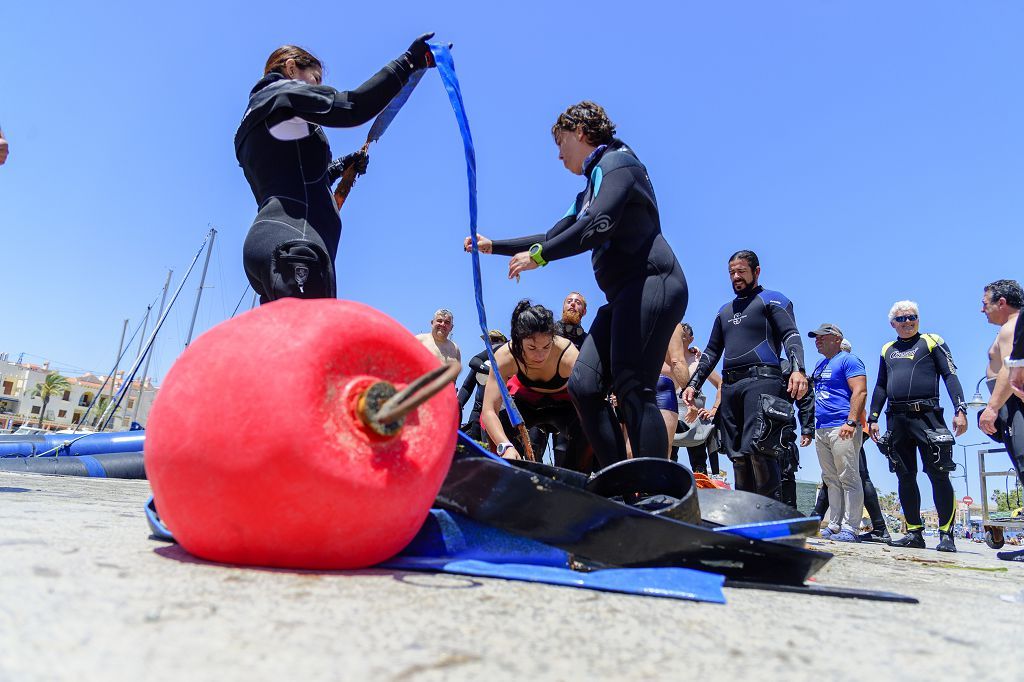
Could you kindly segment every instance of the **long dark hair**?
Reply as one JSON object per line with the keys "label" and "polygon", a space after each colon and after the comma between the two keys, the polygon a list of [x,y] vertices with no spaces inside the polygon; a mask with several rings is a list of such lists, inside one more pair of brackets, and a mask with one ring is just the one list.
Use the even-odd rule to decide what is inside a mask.
{"label": "long dark hair", "polygon": [[273,51],[268,58],[265,65],[264,75],[274,72],[280,73],[284,75],[285,66],[288,59],[293,59],[297,67],[304,69],[315,67],[323,71],[324,69],[322,62],[308,51],[300,47],[292,45],[285,45]]}
{"label": "long dark hair", "polygon": [[523,299],[516,305],[511,318],[511,344],[510,349],[514,357],[521,362],[525,362],[523,348],[523,339],[538,333],[554,335],[555,331],[554,317],[552,311],[539,304],[533,305],[529,299]]}

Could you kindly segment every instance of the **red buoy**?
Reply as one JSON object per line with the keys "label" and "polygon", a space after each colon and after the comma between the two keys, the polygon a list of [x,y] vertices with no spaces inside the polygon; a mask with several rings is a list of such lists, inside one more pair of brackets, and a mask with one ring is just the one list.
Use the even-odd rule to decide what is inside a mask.
{"label": "red buoy", "polygon": [[146,431],[145,466],[161,517],[187,552],[211,561],[292,568],[337,569],[371,566],[396,554],[411,540],[424,521],[451,463],[456,439],[457,407],[455,391],[446,388],[404,417],[404,423],[383,434],[361,415],[369,387],[390,384],[399,389],[437,366],[437,359],[395,320],[368,306],[348,301],[283,299],[260,307],[214,327],[193,342],[170,369],[151,412]]}

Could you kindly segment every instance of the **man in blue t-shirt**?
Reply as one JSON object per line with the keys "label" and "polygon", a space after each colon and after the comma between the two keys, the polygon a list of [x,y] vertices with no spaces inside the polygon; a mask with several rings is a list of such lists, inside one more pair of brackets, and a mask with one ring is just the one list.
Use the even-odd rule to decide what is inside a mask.
{"label": "man in blue t-shirt", "polygon": [[841,350],[843,333],[836,325],[825,323],[807,335],[815,339],[816,349],[825,357],[817,365],[812,374],[815,397],[815,443],[824,482],[828,489],[829,506],[828,525],[821,533],[822,537],[845,542],[857,542],[863,507],[863,489],[860,473],[860,448],[863,435],[858,418],[863,411],[867,395],[865,366],[862,361],[851,353]]}

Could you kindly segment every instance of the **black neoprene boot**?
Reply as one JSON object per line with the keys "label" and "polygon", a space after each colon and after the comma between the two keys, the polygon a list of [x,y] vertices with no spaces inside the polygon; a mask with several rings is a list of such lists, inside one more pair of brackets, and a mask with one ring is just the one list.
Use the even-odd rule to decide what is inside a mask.
{"label": "black neoprene boot", "polygon": [[940,541],[936,549],[937,551],[944,552],[957,552],[952,533],[948,532],[940,531]]}
{"label": "black neoprene boot", "polygon": [[915,530],[909,530],[903,537],[898,540],[892,540],[889,544],[896,547],[905,547],[910,548],[925,549],[926,545],[920,528]]}

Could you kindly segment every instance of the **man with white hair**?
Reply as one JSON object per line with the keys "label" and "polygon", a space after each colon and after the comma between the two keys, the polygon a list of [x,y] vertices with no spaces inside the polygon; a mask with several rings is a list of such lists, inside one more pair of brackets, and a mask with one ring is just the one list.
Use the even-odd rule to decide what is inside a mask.
{"label": "man with white hair", "polygon": [[[921,498],[916,479],[918,449],[933,490],[933,497],[939,520],[940,540],[937,551],[956,552],[952,531],[955,510],[954,495],[949,473],[956,468],[951,456],[954,440],[943,420],[943,410],[939,405],[938,382],[942,377],[955,409],[953,425],[956,436],[962,435],[967,429],[967,406],[950,349],[939,335],[919,332],[919,310],[915,301],[903,300],[895,303],[889,311],[889,321],[899,337],[882,346],[878,377],[872,397],[868,419],[871,437],[890,461],[890,470],[898,475],[900,500],[909,530],[904,537],[890,543],[894,546],[924,549],[926,545],[922,533],[924,526],[920,511]],[[886,402],[887,433],[880,437],[878,421]]]}
{"label": "man with white hair", "polygon": [[429,350],[435,355],[442,364],[453,360],[461,365],[461,352],[457,345],[449,337],[454,328],[453,315],[449,310],[442,308],[435,312],[431,322],[431,329],[429,333],[418,334],[416,338]]}

